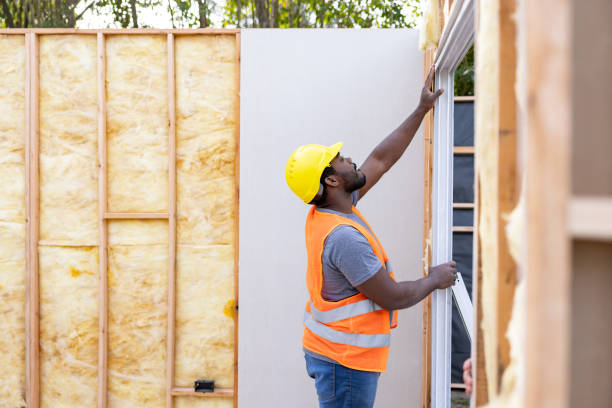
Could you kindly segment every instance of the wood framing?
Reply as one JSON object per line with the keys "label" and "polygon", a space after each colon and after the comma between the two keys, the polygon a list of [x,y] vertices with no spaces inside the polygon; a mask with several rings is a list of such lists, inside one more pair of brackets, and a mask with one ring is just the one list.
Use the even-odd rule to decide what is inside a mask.
{"label": "wood framing", "polygon": [[99,327],[98,378],[98,408],[106,408],[107,404],[108,372],[108,282],[107,278],[108,262],[108,229],[105,215],[107,211],[107,149],[106,126],[106,49],[104,33],[97,33],[97,80],[98,102],[98,192],[99,202],[98,206],[99,212],[98,222],[99,228]]}
{"label": "wood framing", "polygon": [[223,28],[219,29],[215,28],[164,29],[144,28],[116,29],[88,29],[66,28],[6,28],[0,30],[0,34],[24,34],[33,33],[42,35],[45,34],[90,34],[95,35],[99,34],[110,35],[121,35],[166,34],[171,33],[177,35],[202,35],[208,34],[212,35],[227,34],[233,34],[238,33],[241,29]]}
{"label": "wood framing", "polygon": [[40,191],[39,162],[39,49],[38,36],[34,33],[27,33],[26,38],[26,136],[25,150],[26,190],[26,320],[26,399],[29,408],[38,408],[40,404],[40,353],[39,342],[40,334],[39,321],[40,309],[39,286],[39,258],[38,253],[39,231],[39,195]]}
{"label": "wood framing", "polygon": [[176,87],[175,69],[174,34],[168,32],[167,37],[168,91],[168,205],[168,296],[167,329],[166,378],[166,408],[172,408],[174,404],[172,391],[175,379],[175,335],[176,313],[176,253],[177,225],[176,208],[177,204],[176,187]]}
{"label": "wood framing", "polygon": [[[423,238],[423,276],[427,276],[432,260],[432,244],[431,240],[432,218],[432,205],[431,201],[432,195],[433,159],[433,112],[429,112],[424,119],[424,215]],[[423,327],[422,338],[422,354],[423,358],[422,367],[422,371],[421,404],[422,408],[429,408],[431,404],[430,396],[431,394],[431,297],[428,296],[423,303],[423,314],[422,323]],[[426,79],[430,67],[433,63],[434,53],[433,49],[425,52],[424,65],[424,79]]]}
{"label": "wood framing", "polygon": [[150,213],[128,212],[104,212],[104,219],[169,219],[169,213],[162,212],[158,213]]}
{"label": "wood framing", "polygon": [[173,396],[187,396],[208,398],[229,397],[235,397],[234,389],[228,388],[215,388],[215,392],[195,392],[193,388],[178,387],[171,390]]}
{"label": "wood framing", "polygon": [[[555,1],[544,0],[525,3],[526,13],[519,17],[519,24],[527,30],[524,38],[529,38],[528,43],[521,44],[527,63],[527,80],[522,91],[528,96],[526,110],[529,119],[523,140],[527,146],[526,180],[528,221],[526,233],[529,251],[527,257],[527,307],[529,311],[526,330],[525,406],[529,408],[569,407],[570,372],[571,282],[571,270],[570,243],[567,232],[567,203],[570,197],[570,150],[572,123],[571,49],[572,43],[571,19],[573,4],[568,0]],[[545,14],[547,23],[543,26],[541,19]]]}

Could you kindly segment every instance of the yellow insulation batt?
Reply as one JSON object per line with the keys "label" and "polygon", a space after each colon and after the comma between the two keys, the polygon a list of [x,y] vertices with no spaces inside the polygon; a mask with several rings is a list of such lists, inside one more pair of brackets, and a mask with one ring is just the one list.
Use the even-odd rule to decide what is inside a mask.
{"label": "yellow insulation batt", "polygon": [[419,35],[419,49],[422,51],[429,49],[437,48],[440,39],[442,27],[441,28],[440,7],[440,0],[428,0],[424,7],[423,15],[421,21]]}
{"label": "yellow insulation batt", "polygon": [[[176,386],[191,387],[196,379],[213,379],[217,387],[232,388],[234,383],[234,271],[235,193],[235,153],[236,41],[234,36],[181,36],[176,38],[177,151],[178,214],[176,357]],[[175,397],[177,407],[228,407],[232,405],[232,398],[197,398]]]}
{"label": "yellow insulation batt", "polygon": [[40,37],[40,245],[98,245],[97,210],[98,206],[97,165],[97,139],[96,36],[51,35]]}
{"label": "yellow insulation batt", "polygon": [[165,370],[168,280],[168,230],[167,221],[159,220],[118,220],[109,222],[109,263],[108,276],[109,310],[109,340],[108,371],[109,407],[165,407]]}
{"label": "yellow insulation batt", "polygon": [[97,198],[96,45],[95,36],[51,35],[40,37],[40,243],[40,335],[41,407],[76,406],[92,406],[96,403],[97,381],[98,314],[98,250]]}
{"label": "yellow insulation batt", "polygon": [[108,182],[108,210],[120,212],[133,211],[147,212],[168,211],[168,160],[167,41],[166,36],[123,35],[106,37],[107,102]]}
{"label": "yellow insulation batt", "polygon": [[[40,331],[41,407],[96,407],[98,390],[99,258],[97,135],[97,36],[83,35],[40,35]],[[191,387],[196,379],[213,379],[218,387],[231,388],[234,384],[234,287],[236,207],[235,161],[236,157],[236,40],[234,35],[176,35],[177,198],[176,387]],[[165,407],[166,392],[168,268],[168,220],[108,220],[108,407]],[[163,35],[106,35],[107,70],[108,210],[116,212],[164,212],[168,210],[168,120],[167,37]],[[0,309],[3,313],[0,342],[0,407],[25,407],[25,192],[25,36],[0,36],[0,179],[4,187],[0,200]],[[174,397],[177,407],[233,407],[233,398]]]}
{"label": "yellow insulation batt", "polygon": [[0,183],[2,190],[0,197],[0,295],[0,333],[0,407],[25,407],[24,395],[25,391],[25,166],[25,40],[23,35],[0,35]]}

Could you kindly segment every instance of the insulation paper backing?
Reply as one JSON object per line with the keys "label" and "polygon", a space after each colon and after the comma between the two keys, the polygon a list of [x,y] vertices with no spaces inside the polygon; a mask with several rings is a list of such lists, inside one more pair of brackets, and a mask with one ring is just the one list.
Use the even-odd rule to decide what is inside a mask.
{"label": "insulation paper backing", "polygon": [[166,36],[126,35],[106,37],[107,113],[108,188],[108,211],[125,212],[133,211],[146,212],[163,212],[168,210],[168,112],[167,43]]}
{"label": "insulation paper backing", "polygon": [[2,192],[0,199],[0,299],[0,330],[2,334],[0,338],[0,407],[25,407],[25,269],[25,124],[25,37],[21,35],[0,36],[0,113],[0,181]]}
{"label": "insulation paper backing", "polygon": [[168,227],[166,220],[118,220],[109,222],[109,257],[108,280],[109,314],[108,377],[109,407],[165,407],[165,374],[168,279]]}
{"label": "insulation paper backing", "polygon": [[96,36],[74,35],[40,35],[40,214],[39,268],[40,290],[40,383],[42,407],[77,406],[94,406],[97,398],[98,302],[98,271],[97,176],[96,159],[97,155]]}
{"label": "insulation paper backing", "polygon": [[[196,379],[212,379],[219,388],[232,388],[234,383],[234,248],[235,220],[235,169],[236,147],[235,143],[236,43],[235,36],[182,36],[176,38],[177,153],[177,232],[178,236],[177,257],[176,382],[177,387],[190,387]],[[176,397],[177,407],[216,407],[231,406],[233,398],[196,398]]]}

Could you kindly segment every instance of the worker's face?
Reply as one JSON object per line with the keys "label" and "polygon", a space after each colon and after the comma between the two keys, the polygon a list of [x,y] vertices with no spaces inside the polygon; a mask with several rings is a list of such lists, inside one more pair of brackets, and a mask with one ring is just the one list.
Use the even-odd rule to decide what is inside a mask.
{"label": "worker's face", "polygon": [[346,192],[350,193],[363,187],[366,182],[366,175],[359,169],[357,167],[350,157],[346,157],[339,154],[332,160],[331,164],[335,171],[342,181],[343,186]]}

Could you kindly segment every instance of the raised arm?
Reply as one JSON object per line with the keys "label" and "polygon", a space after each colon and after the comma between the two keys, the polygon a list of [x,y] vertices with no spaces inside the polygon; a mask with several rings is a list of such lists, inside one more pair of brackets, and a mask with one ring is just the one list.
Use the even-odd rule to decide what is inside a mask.
{"label": "raised arm", "polygon": [[413,113],[396,129],[381,142],[370,154],[361,167],[362,172],[366,175],[366,183],[359,191],[359,198],[363,197],[397,161],[402,155],[412,140],[422,121],[425,115],[434,105],[437,98],[444,92],[443,88],[433,93],[432,88],[433,81],[435,74],[435,67],[432,65],[422,90],[419,104]]}

